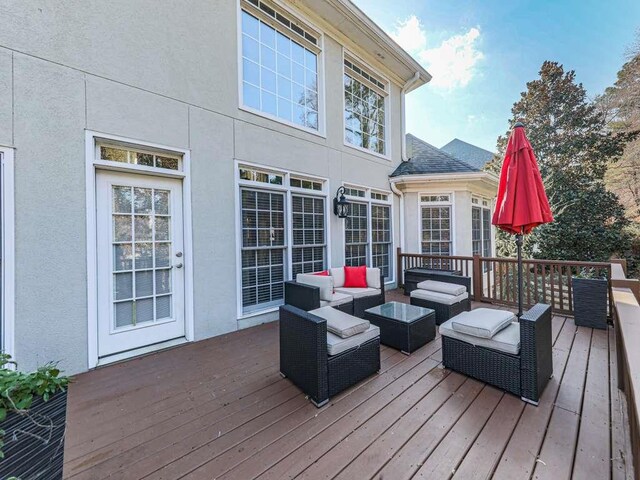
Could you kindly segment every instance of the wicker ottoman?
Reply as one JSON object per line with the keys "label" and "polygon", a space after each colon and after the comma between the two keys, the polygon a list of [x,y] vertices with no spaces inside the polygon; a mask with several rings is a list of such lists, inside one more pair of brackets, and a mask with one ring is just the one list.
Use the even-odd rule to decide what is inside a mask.
{"label": "wicker ottoman", "polygon": [[431,292],[419,289],[412,291],[410,301],[411,305],[431,309],[435,311],[435,320],[437,325],[440,325],[446,321],[464,311],[470,311],[470,302],[468,297],[452,303],[443,299],[434,299]]}
{"label": "wicker ottoman", "polygon": [[380,328],[380,343],[399,350],[407,355],[431,341],[435,338],[435,314],[433,310],[414,306],[398,302],[390,302],[365,310],[364,318]]}

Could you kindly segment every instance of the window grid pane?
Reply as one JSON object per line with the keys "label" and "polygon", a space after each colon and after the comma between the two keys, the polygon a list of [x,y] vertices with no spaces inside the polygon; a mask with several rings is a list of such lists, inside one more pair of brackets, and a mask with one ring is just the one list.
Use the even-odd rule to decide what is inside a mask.
{"label": "window grid pane", "polygon": [[264,307],[280,303],[284,297],[283,283],[285,279],[285,252],[286,244],[284,228],[284,204],[285,198],[283,193],[246,189],[241,189],[242,231],[242,302],[245,309],[253,310],[257,306]]}
{"label": "window grid pane", "polygon": [[368,226],[367,204],[361,203],[351,203],[351,213],[345,221],[345,265],[350,266],[359,266],[367,264]]}
{"label": "window grid pane", "polygon": [[442,207],[422,207],[422,253],[430,255],[445,255],[447,256],[451,254],[450,208],[447,205]]}
{"label": "window grid pane", "polygon": [[472,255],[478,255],[482,254],[482,228],[481,209],[477,207],[472,207]]}
{"label": "window grid pane", "polygon": [[375,268],[380,268],[385,278],[390,278],[391,252],[391,238],[390,215],[390,206],[372,205],[371,210],[372,214],[372,228],[372,266]]}
{"label": "window grid pane", "polygon": [[[482,253],[484,257],[491,257],[491,215],[489,209],[482,209],[482,220],[483,242],[483,253]],[[484,262],[484,270],[491,269],[491,262]]]}
{"label": "window grid pane", "polygon": [[321,198],[298,195],[292,195],[292,227],[293,233],[292,256],[292,271],[293,279],[299,273],[309,273],[325,270],[325,259],[326,242],[325,229],[325,200]]}
{"label": "window grid pane", "polygon": [[344,78],[345,112],[345,142],[384,155],[386,151],[385,144],[385,97],[359,81],[355,78],[345,73]]}
{"label": "window grid pane", "polygon": [[243,60],[243,101],[244,105],[308,128],[318,130],[318,84],[317,55],[277,30],[245,11],[242,11],[243,46],[242,50]]}

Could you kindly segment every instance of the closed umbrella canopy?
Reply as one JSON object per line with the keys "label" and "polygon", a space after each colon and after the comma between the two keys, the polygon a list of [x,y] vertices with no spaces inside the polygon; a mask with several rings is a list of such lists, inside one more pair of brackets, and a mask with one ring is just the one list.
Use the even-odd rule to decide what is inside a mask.
{"label": "closed umbrella canopy", "polygon": [[501,172],[496,207],[493,217],[492,223],[501,229],[516,236],[518,268],[518,317],[522,317],[522,254],[523,234],[528,234],[536,227],[542,224],[552,222],[553,218],[533,149],[525,134],[523,124],[517,121],[509,139]]}
{"label": "closed umbrella canopy", "polygon": [[492,223],[499,228],[512,234],[528,234],[536,227],[542,224],[552,222],[553,218],[533,149],[525,134],[523,123],[517,122],[509,139],[501,172],[495,212],[494,213]]}

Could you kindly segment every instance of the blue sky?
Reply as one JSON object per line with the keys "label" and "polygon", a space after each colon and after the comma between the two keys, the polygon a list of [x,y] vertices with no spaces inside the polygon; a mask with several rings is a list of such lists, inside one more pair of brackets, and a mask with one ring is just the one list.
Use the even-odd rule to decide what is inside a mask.
{"label": "blue sky", "polygon": [[640,28],[640,0],[591,1],[563,0],[509,1],[487,0],[353,0],[360,8],[420,61],[435,78],[432,82],[409,95],[407,101],[407,131],[439,147],[456,137],[493,151],[498,136],[506,131],[512,105],[526,88],[526,82],[536,78],[543,60],[559,61],[567,70],[573,69],[591,97],[599,94],[615,81],[617,72],[625,61],[625,54]]}

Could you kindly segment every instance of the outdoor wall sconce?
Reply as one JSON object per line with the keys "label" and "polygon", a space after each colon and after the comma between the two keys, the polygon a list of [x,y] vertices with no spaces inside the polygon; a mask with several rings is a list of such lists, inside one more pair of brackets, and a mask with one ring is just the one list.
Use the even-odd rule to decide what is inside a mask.
{"label": "outdoor wall sconce", "polygon": [[334,209],[334,214],[341,218],[347,218],[349,215],[350,205],[345,198],[345,189],[342,185],[337,191],[335,197],[333,201]]}

